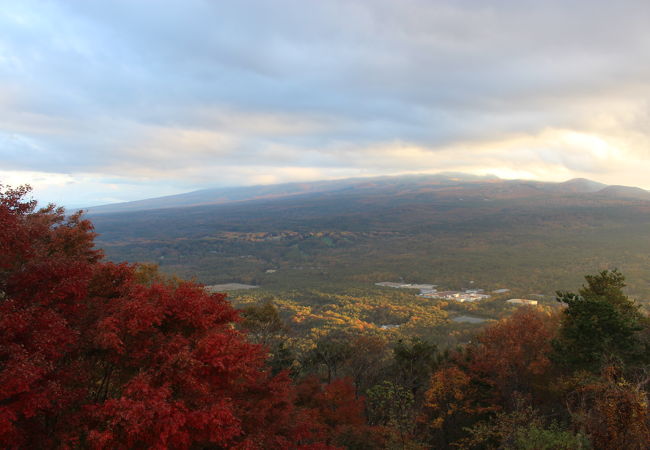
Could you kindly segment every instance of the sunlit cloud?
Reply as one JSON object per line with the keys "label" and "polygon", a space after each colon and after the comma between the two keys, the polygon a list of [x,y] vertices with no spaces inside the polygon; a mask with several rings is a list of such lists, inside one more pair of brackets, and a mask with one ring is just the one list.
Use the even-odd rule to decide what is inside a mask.
{"label": "sunlit cloud", "polygon": [[649,188],[650,152],[650,30],[647,26],[650,4],[643,0],[550,2],[515,1],[471,2],[413,0],[353,2],[330,0],[319,2],[243,0],[236,2],[173,1],[135,2],[125,0],[84,2],[9,0],[0,11],[0,182],[30,182],[41,198],[75,205],[128,200],[207,187],[379,175],[451,171],[559,181],[578,176],[613,184],[633,184]]}

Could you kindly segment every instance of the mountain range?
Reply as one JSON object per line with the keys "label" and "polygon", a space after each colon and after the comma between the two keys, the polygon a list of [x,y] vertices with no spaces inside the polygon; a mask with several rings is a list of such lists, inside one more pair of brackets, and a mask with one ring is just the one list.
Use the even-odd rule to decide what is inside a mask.
{"label": "mountain range", "polygon": [[573,194],[593,194],[604,197],[640,199],[650,200],[650,192],[637,187],[611,186],[589,180],[579,178],[560,183],[514,180],[504,180],[491,176],[474,176],[463,174],[440,174],[391,177],[357,178],[339,180],[293,183],[239,187],[206,189],[175,195],[92,207],[87,209],[90,214],[101,214],[212,205],[220,205],[243,201],[280,199],[289,197],[343,194],[354,191],[372,194],[383,192],[390,194],[401,194],[435,192],[439,195],[454,195],[462,191],[465,195],[480,196],[487,198],[500,198],[542,195],[547,192]]}

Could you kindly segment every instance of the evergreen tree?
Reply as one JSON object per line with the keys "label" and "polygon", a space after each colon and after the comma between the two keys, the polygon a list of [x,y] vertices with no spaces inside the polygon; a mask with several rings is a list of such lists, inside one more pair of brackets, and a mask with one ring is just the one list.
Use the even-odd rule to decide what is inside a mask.
{"label": "evergreen tree", "polygon": [[648,345],[642,341],[640,332],[644,327],[647,320],[640,312],[638,306],[623,293],[624,277],[619,271],[603,271],[596,275],[586,277],[587,285],[582,287],[577,294],[566,292],[557,292],[557,300],[567,305],[564,314],[558,336],[553,342],[553,359],[565,368],[573,370],[585,370],[597,374],[605,364],[610,363],[630,368],[648,361]]}

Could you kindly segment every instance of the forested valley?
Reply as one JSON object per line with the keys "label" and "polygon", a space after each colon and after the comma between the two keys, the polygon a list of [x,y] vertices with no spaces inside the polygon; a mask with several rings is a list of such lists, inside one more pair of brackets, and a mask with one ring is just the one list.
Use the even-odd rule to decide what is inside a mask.
{"label": "forested valley", "polygon": [[[198,281],[188,281],[157,264],[107,259],[97,246],[94,225],[80,213],[71,215],[53,205],[39,209],[26,188],[0,190],[0,446],[7,448],[423,449],[434,448],[490,449],[645,449],[650,441],[648,390],[650,379],[650,320],[646,310],[628,291],[624,275],[614,268],[572,274],[556,285],[549,284],[537,304],[524,306],[504,302],[514,294],[528,294],[554,276],[539,277],[531,288],[509,279],[510,292],[472,303],[421,297],[409,290],[374,286],[375,282],[400,275],[400,269],[353,270],[344,282],[329,287],[323,275],[311,286],[295,274],[273,288],[213,294]],[[255,268],[269,278],[296,263],[271,259],[281,266]],[[328,258],[334,258],[332,235],[315,235]],[[615,223],[615,214],[593,206],[581,214],[601,214],[604,223]],[[438,273],[448,288],[458,288],[468,280]],[[633,213],[645,220],[645,205],[632,201]],[[423,270],[408,281],[427,281],[434,275]],[[475,282],[493,290],[503,286],[486,278]],[[643,280],[633,280],[634,270],[629,282],[636,286],[633,292],[643,292]],[[479,323],[453,321],[466,315],[482,319]],[[592,239],[609,230],[594,225]],[[209,279],[213,282],[260,280],[236,279]],[[584,281],[567,287],[576,276]],[[643,221],[624,225],[640,228]]]}

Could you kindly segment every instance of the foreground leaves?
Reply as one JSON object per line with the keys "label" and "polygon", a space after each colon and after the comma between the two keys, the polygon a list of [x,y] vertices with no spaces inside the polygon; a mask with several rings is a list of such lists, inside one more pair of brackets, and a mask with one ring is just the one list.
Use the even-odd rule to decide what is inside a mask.
{"label": "foreground leaves", "polygon": [[0,384],[0,447],[9,448],[91,447],[96,448],[175,448],[204,447],[260,449],[287,448],[327,448],[319,414],[294,404],[296,394],[286,374],[271,375],[265,365],[265,354],[260,345],[251,344],[232,325],[239,317],[222,294],[208,294],[198,285],[155,277],[146,277],[133,266],[102,262],[101,253],[93,248],[92,225],[78,215],[66,217],[62,210],[51,206],[37,211],[33,202],[21,200],[29,190],[23,188],[0,193]]}

